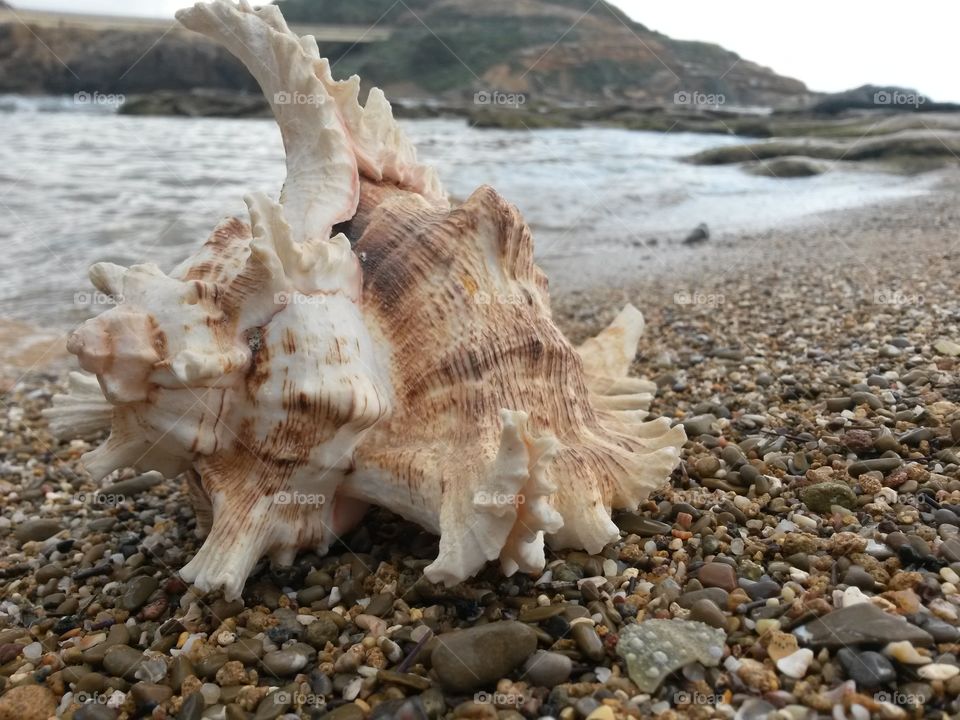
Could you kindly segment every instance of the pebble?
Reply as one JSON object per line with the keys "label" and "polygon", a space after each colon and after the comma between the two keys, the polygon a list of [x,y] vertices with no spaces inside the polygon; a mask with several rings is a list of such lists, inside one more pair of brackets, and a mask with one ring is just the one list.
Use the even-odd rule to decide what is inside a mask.
{"label": "pebble", "polygon": [[690,612],[689,619],[702,622],[713,627],[722,629],[726,627],[727,619],[723,611],[711,600],[707,598],[701,598],[693,603],[690,607]]}
{"label": "pebble", "polygon": [[307,664],[310,658],[305,654],[295,650],[279,650],[266,653],[261,660],[262,665],[267,672],[276,676],[290,676],[302,670]]}
{"label": "pebble", "polygon": [[800,496],[803,501],[811,511],[823,514],[830,512],[833,506],[838,505],[848,508],[857,508],[857,498],[852,489],[845,483],[831,481],[818,483],[804,487],[801,491]]}
{"label": "pebble", "polygon": [[721,562],[707,562],[698,570],[697,577],[704,586],[709,587],[719,587],[729,592],[737,588],[737,582],[736,571],[731,565]]}
{"label": "pebble", "polygon": [[48,539],[64,528],[59,520],[47,519],[36,519],[34,520],[29,520],[18,525],[14,530],[13,535],[16,540],[22,543],[32,541],[42,541]]}
{"label": "pebble", "polygon": [[776,661],[776,665],[778,670],[789,677],[799,679],[805,676],[814,657],[813,651],[807,648],[802,648],[789,655],[783,657]]}
{"label": "pebble", "polygon": [[129,582],[126,589],[121,598],[120,606],[124,609],[133,612],[137,610],[143,605],[158,586],[160,581],[151,576],[138,576]]}
{"label": "pebble", "polygon": [[143,652],[125,645],[117,645],[109,648],[103,657],[103,665],[109,674],[131,681],[136,681],[136,673],[144,659]]}
{"label": "pebble", "polygon": [[552,688],[567,681],[572,671],[573,661],[567,656],[556,652],[544,651],[538,651],[529,657],[523,666],[523,676],[536,686]]}
{"label": "pebble", "polygon": [[591,621],[581,620],[571,624],[571,635],[582,655],[588,659],[597,662],[601,661],[606,655],[603,643]]}
{"label": "pebble", "polygon": [[907,641],[922,645],[930,645],[933,641],[932,636],[925,631],[907,622],[900,616],[885,612],[875,605],[867,603],[835,610],[804,625],[793,631],[800,639],[814,647],[838,648],[869,643],[876,644],[894,641]]}
{"label": "pebble", "polygon": [[537,649],[537,635],[529,626],[515,621],[499,621],[438,636],[437,645],[433,651],[431,661],[441,683],[450,690],[457,692],[469,692],[487,685],[505,676],[522,663]]}
{"label": "pebble", "polygon": [[888,658],[877,652],[867,650],[859,652],[850,648],[842,648],[838,651],[837,656],[847,676],[856,682],[857,686],[862,689],[874,689],[886,685],[896,679],[896,671]]}
{"label": "pebble", "polygon": [[917,672],[921,678],[932,681],[946,681],[955,677],[960,673],[960,669],[954,664],[934,663],[921,666]]}
{"label": "pebble", "polygon": [[38,685],[24,685],[10,689],[0,697],[0,720],[47,720],[55,715],[57,704],[54,695],[48,688]]}

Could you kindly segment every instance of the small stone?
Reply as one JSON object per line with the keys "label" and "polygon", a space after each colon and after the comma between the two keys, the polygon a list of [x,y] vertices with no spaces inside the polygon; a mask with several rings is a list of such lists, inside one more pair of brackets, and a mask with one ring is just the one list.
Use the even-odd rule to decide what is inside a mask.
{"label": "small stone", "polygon": [[955,665],[951,665],[943,663],[932,663],[920,667],[917,674],[924,679],[932,681],[946,681],[957,676],[960,672],[960,668]]}
{"label": "small stone", "polygon": [[148,713],[158,706],[162,704],[171,697],[173,693],[172,689],[164,685],[145,682],[138,682],[133,685],[131,689],[131,694],[134,700],[136,706],[141,712]]}
{"label": "small stone", "polygon": [[835,504],[852,509],[857,507],[857,499],[855,493],[846,483],[836,482],[822,482],[804,487],[801,491],[801,499],[811,511],[823,514],[828,513]]}
{"label": "small stone", "polygon": [[308,656],[295,650],[279,650],[266,653],[261,661],[264,668],[270,673],[277,676],[290,676],[302,670],[307,664],[309,660]]}
{"label": "small stone", "polygon": [[776,666],[781,672],[789,677],[796,679],[800,679],[804,677],[814,657],[813,651],[804,647],[776,661]]}
{"label": "small stone", "polygon": [[951,357],[955,357],[960,356],[960,344],[957,343],[946,338],[940,338],[934,343],[933,348],[937,353]]}
{"label": "small stone", "polygon": [[29,520],[18,525],[14,531],[13,535],[16,540],[22,543],[33,541],[42,541],[48,539],[64,528],[59,520],[47,519],[36,519]]}
{"label": "small stone", "polygon": [[748,658],[742,658],[736,672],[738,677],[752,690],[757,693],[773,692],[779,689],[779,682],[774,671],[761,662]]}
{"label": "small stone", "polygon": [[767,645],[767,652],[771,659],[775,662],[794,653],[798,650],[798,643],[797,639],[794,635],[776,630],[771,632],[770,639]]}
{"label": "small stone", "polygon": [[706,563],[697,571],[697,577],[705,587],[718,587],[730,592],[737,588],[737,578],[735,569],[730,565],[726,563],[714,561]]}
{"label": "small stone", "polygon": [[689,438],[695,438],[702,435],[715,435],[719,432],[714,429],[713,425],[718,419],[714,414],[702,414],[683,420],[682,424]]}
{"label": "small stone", "polygon": [[884,648],[883,653],[901,663],[908,665],[923,665],[931,662],[930,657],[919,653],[910,641],[903,640],[888,643]]}
{"label": "small stone", "polygon": [[606,656],[604,645],[591,621],[583,620],[571,624],[571,635],[578,647],[582,655],[595,662],[600,662]]}
{"label": "small stone", "polygon": [[139,576],[132,579],[127,585],[127,587],[121,598],[120,605],[123,609],[133,612],[139,609],[147,600],[154,591],[158,587],[159,583],[157,579],[151,576]]}
{"label": "small stone", "polygon": [[890,661],[879,653],[872,651],[859,652],[850,648],[841,648],[837,654],[840,663],[848,677],[856,682],[858,687],[864,689],[875,689],[895,680],[897,676],[896,671]]}
{"label": "small stone", "polygon": [[559,653],[547,651],[538,651],[527,659],[523,671],[523,676],[536,686],[552,688],[567,681],[572,671],[572,660],[565,655]]}
{"label": "small stone", "polygon": [[469,692],[494,682],[505,676],[522,663],[537,649],[537,635],[528,625],[514,621],[500,621],[437,636],[438,646],[433,650],[431,661],[441,683],[450,690],[457,692]]}
{"label": "small stone", "polygon": [[711,455],[697,459],[694,465],[695,470],[698,476],[702,478],[707,477],[715,477],[715,474],[720,470],[721,466],[719,460],[715,457]]}
{"label": "small stone", "polygon": [[693,603],[690,608],[689,620],[700,621],[714,628],[725,629],[726,625],[727,619],[724,613],[714,602],[707,598],[701,598]]}
{"label": "small stone", "polygon": [[125,645],[116,645],[108,649],[104,656],[103,665],[109,674],[132,682],[137,680],[136,673],[144,659],[143,652]]}
{"label": "small stone", "polygon": [[318,650],[322,650],[328,642],[335,644],[340,633],[339,629],[336,624],[329,620],[325,619],[318,619],[306,627],[305,636],[305,641]]}
{"label": "small stone", "polygon": [[52,692],[44,686],[31,684],[12,688],[0,698],[0,720],[47,720],[55,715],[57,705],[56,700]]}

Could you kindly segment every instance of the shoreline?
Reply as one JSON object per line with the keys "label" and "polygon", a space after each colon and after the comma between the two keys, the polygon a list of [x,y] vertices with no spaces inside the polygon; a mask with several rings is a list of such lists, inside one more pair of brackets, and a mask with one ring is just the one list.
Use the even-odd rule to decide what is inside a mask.
{"label": "shoreline", "polygon": [[[762,717],[811,718],[840,704],[852,717],[935,717],[960,711],[960,385],[960,286],[958,175],[946,174],[937,193],[818,219],[817,223],[709,240],[619,288],[553,293],[554,316],[574,343],[596,332],[629,300],[644,312],[648,325],[632,372],[658,383],[651,412],[683,423],[689,438],[672,483],[633,511],[615,515],[623,536],[596,556],[565,550],[551,552],[544,575],[504,577],[492,566],[456,588],[432,587],[420,574],[436,552],[436,538],[380,509],[323,557],[301,551],[290,570],[274,571],[261,562],[238,602],[192,591],[175,574],[199,546],[185,486],[127,470],[117,483],[98,489],[77,465],[89,442],[53,443],[38,412],[49,403],[56,376],[35,372],[4,396],[0,531],[0,569],[8,600],[0,604],[0,709],[15,699],[79,720],[158,711],[186,716],[275,717],[323,703],[333,720],[556,717],[566,719]],[[642,693],[617,649],[618,638],[652,622],[669,622],[671,642],[694,620],[725,636],[717,666],[682,660],[696,639],[663,644],[659,667],[687,667]],[[440,666],[455,628],[459,667]],[[500,681],[477,685],[475,678],[492,667]]]}

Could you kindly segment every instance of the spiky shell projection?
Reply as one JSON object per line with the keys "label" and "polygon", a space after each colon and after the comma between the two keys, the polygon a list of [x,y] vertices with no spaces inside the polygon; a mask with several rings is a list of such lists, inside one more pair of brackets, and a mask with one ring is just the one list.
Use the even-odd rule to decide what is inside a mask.
{"label": "spiky shell projection", "polygon": [[283,137],[289,172],[278,203],[261,194],[246,197],[251,222],[226,219],[196,254],[167,275],[154,265],[93,265],[92,284],[123,302],[79,327],[67,343],[87,374],[73,374],[70,395],[59,396],[49,414],[53,431],[62,436],[88,435],[109,423],[109,440],[83,457],[86,468],[98,480],[124,466],[186,476],[205,543],[181,574],[203,591],[220,587],[233,599],[262,555],[287,565],[301,547],[324,553],[332,542],[361,521],[369,502],[389,509],[440,535],[439,557],[424,570],[427,579],[452,585],[476,573],[487,561],[499,559],[504,573],[539,571],[545,564],[544,543],[596,552],[619,534],[609,515],[613,508],[632,508],[669,478],[686,437],[665,419],[645,420],[654,384],[626,376],[643,329],[642,315],[629,305],[603,333],[575,349],[551,320],[546,278],[534,262],[532,235],[516,209],[489,187],[480,187],[463,203],[452,207],[432,170],[420,163],[380,90],[372,89],[364,106],[358,104],[359,78],[335,81],[313,38],[291,33],[277,7],[218,1],[180,11],[179,21],[230,49],[255,76],[272,106]]}

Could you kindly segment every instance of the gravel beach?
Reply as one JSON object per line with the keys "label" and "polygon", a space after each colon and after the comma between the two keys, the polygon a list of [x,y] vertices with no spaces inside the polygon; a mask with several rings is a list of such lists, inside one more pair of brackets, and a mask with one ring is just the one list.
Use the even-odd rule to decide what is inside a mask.
{"label": "gravel beach", "polygon": [[325,557],[301,552],[290,570],[257,565],[239,602],[194,592],[175,573],[200,547],[185,486],[131,471],[98,488],[78,466],[91,442],[54,442],[40,413],[64,382],[61,361],[18,373],[9,354],[0,419],[0,720],[135,718],[229,719],[294,717],[363,718],[552,718],[600,720],[619,718],[947,718],[960,714],[960,340],[960,173],[944,172],[938,192],[888,205],[818,217],[786,228],[710,240],[663,254],[651,246],[629,286],[573,293],[553,288],[556,321],[576,343],[601,329],[628,300],[644,311],[648,326],[634,370],[660,387],[651,412],[683,422],[689,439],[671,485],[634,512],[614,516],[623,536],[595,557],[576,551],[552,552],[543,575],[504,578],[493,565],[468,583],[448,589],[425,582],[421,571],[437,554],[437,539],[385,510],[376,510]]}

